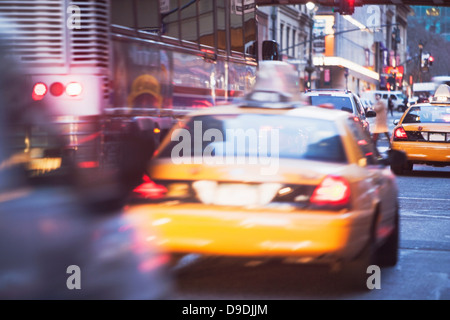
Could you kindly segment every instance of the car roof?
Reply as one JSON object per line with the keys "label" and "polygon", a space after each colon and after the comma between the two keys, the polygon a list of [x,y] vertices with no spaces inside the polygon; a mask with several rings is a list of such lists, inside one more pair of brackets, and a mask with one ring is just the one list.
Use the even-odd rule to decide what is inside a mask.
{"label": "car roof", "polygon": [[285,107],[277,107],[273,108],[252,106],[248,106],[245,104],[240,105],[228,105],[213,107],[193,112],[188,114],[187,117],[227,114],[267,114],[292,116],[322,119],[330,121],[336,121],[336,119],[347,118],[351,117],[351,114],[345,111],[314,106],[303,106],[299,107],[286,105]]}
{"label": "car roof", "polygon": [[449,107],[450,105],[449,103],[441,102],[426,102],[424,103],[418,103],[411,106],[411,108],[418,107]]}
{"label": "car roof", "polygon": [[304,94],[309,96],[314,95],[325,95],[330,96],[328,95],[335,96],[351,96],[355,95],[350,91],[342,90],[315,90],[311,91],[308,91]]}

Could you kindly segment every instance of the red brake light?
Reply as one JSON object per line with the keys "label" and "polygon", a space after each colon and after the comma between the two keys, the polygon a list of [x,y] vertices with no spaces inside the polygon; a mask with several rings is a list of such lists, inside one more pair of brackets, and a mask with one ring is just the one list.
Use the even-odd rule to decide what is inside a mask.
{"label": "red brake light", "polygon": [[136,187],[133,191],[134,195],[139,198],[155,199],[159,199],[163,198],[168,191],[167,188],[162,185],[159,185],[152,181],[148,176],[144,175],[143,177],[142,184]]}
{"label": "red brake light", "polygon": [[349,184],[347,180],[341,177],[335,176],[328,176],[316,187],[309,201],[313,204],[320,205],[343,205],[347,204],[350,198],[350,188]]}
{"label": "red brake light", "polygon": [[68,96],[75,97],[81,95],[83,89],[81,84],[77,82],[71,82],[73,83],[69,83],[66,87],[66,92]]}
{"label": "red brake light", "polygon": [[394,138],[397,140],[404,140],[408,139],[408,137],[403,127],[398,127],[394,132]]}
{"label": "red brake light", "polygon": [[47,86],[43,83],[39,82],[34,85],[33,90],[32,96],[33,100],[37,101],[42,100],[47,92]]}
{"label": "red brake light", "polygon": [[59,96],[63,94],[64,90],[64,86],[63,84],[59,82],[54,82],[50,87],[50,93],[54,96]]}

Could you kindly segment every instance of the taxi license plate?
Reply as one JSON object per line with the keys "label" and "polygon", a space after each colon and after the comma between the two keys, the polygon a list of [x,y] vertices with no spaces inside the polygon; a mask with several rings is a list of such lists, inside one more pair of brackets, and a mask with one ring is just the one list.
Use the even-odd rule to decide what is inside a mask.
{"label": "taxi license plate", "polygon": [[255,185],[239,184],[222,184],[218,186],[216,192],[216,196],[214,200],[214,204],[219,205],[233,205],[238,206],[253,205],[257,203],[258,199],[258,189]]}
{"label": "taxi license plate", "polygon": [[440,142],[441,141],[445,141],[445,133],[430,133],[429,137],[429,141],[436,141]]}

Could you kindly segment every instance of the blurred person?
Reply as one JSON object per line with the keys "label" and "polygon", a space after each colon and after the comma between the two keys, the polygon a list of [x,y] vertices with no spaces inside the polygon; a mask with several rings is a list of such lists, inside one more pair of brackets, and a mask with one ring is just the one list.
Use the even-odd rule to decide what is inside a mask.
{"label": "blurred person", "polygon": [[381,95],[376,93],[375,98],[374,110],[376,113],[376,115],[374,127],[372,132],[373,134],[372,136],[375,146],[377,145],[377,141],[380,133],[383,133],[386,137],[390,146],[390,137],[388,131],[389,131],[387,123],[387,116],[388,110],[386,105],[381,99]]}
{"label": "blurred person", "polygon": [[392,99],[391,95],[390,97],[389,95],[388,102],[388,109],[391,115],[392,117],[393,115],[394,105]]}
{"label": "blurred person", "polygon": [[409,100],[407,96],[405,96],[403,100],[404,109],[402,110],[406,110],[408,108],[409,104]]}
{"label": "blurred person", "polygon": [[128,103],[129,107],[136,108],[161,108],[163,98],[161,94],[161,87],[159,81],[153,76],[148,74],[144,74],[137,77],[132,83],[131,92],[128,97]]}

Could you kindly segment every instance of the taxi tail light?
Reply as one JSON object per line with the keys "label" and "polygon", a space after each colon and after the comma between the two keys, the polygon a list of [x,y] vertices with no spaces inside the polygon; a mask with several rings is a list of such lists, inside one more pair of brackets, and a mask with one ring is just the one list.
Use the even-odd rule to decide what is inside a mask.
{"label": "taxi tail light", "polygon": [[150,179],[146,174],[142,178],[142,183],[136,187],[133,191],[133,195],[138,198],[153,199],[159,199],[164,198],[164,197],[168,191],[166,187],[162,185],[157,184]]}
{"label": "taxi tail light", "polygon": [[394,134],[394,140],[407,140],[408,138],[407,134],[403,127],[399,127],[395,129]]}
{"label": "taxi tail light", "polygon": [[347,180],[341,177],[337,176],[327,176],[316,188],[313,193],[310,199],[310,203],[315,205],[324,206],[329,205],[336,206],[340,206],[348,204],[350,199],[350,186]]}

